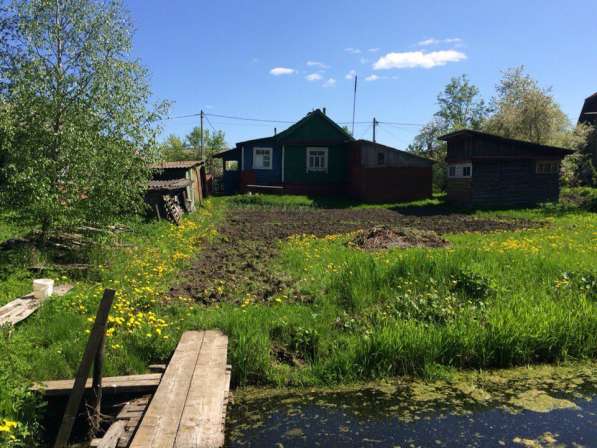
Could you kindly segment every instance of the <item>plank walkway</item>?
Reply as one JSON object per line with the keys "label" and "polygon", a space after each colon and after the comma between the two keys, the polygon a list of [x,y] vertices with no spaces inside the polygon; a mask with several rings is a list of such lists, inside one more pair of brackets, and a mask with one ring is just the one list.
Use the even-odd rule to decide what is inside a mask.
{"label": "plank walkway", "polygon": [[220,448],[224,442],[224,423],[230,383],[230,369],[227,363],[227,336],[216,330],[199,332],[191,331],[184,333],[154,395],[135,435],[130,445],[131,448]]}
{"label": "plank walkway", "polygon": [[[16,299],[8,303],[0,308],[0,326],[8,324],[14,325],[22,321],[28,317],[40,307],[44,300],[36,299],[32,293]],[[73,287],[70,285],[61,285],[56,287],[53,296],[61,296],[67,293]]]}
{"label": "plank walkway", "polygon": [[[128,376],[106,377],[102,378],[102,390],[103,394],[129,393],[152,393],[158,388],[162,374],[160,373],[155,373],[151,374],[133,375]],[[41,382],[33,388],[40,391],[47,397],[68,396],[71,392],[75,380],[69,379],[67,380],[56,380]],[[92,386],[92,379],[88,379],[85,388],[90,391]]]}
{"label": "plank walkway", "polygon": [[102,437],[91,441],[90,446],[97,448],[124,448],[128,447],[132,437],[137,428],[148,405],[151,397],[148,395],[130,401],[125,404],[110,427]]}

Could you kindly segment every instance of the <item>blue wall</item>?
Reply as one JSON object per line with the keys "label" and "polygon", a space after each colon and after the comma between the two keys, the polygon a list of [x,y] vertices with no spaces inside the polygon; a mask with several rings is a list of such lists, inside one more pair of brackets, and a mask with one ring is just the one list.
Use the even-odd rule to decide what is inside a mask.
{"label": "blue wall", "polygon": [[[282,181],[282,147],[271,143],[262,143],[246,143],[242,145],[244,149],[244,163],[242,167],[242,171],[251,171],[255,173],[256,181],[256,185],[279,185]],[[253,169],[253,151],[254,147],[267,148],[272,148],[272,169]]]}

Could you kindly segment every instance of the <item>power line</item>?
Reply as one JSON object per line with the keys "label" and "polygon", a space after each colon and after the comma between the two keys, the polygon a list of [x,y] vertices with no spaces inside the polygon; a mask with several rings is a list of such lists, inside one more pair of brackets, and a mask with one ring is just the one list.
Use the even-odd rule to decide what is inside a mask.
{"label": "power line", "polygon": [[207,114],[204,114],[205,117],[208,123],[214,132],[215,133],[217,132],[215,128],[212,124],[210,120],[209,121],[209,117],[205,116]]}
{"label": "power line", "polygon": [[[297,122],[295,121],[257,118],[209,113],[203,113],[204,117],[208,116],[231,120],[255,122],[268,123],[293,124]],[[387,121],[377,121],[378,124],[386,124],[395,126],[410,127],[421,127],[425,124],[418,123]],[[170,120],[188,118],[200,116],[202,113],[196,113],[192,114],[168,117],[163,120]],[[354,125],[366,124],[370,124],[370,121],[355,121]],[[351,121],[336,122],[340,125],[349,125],[354,123]]]}

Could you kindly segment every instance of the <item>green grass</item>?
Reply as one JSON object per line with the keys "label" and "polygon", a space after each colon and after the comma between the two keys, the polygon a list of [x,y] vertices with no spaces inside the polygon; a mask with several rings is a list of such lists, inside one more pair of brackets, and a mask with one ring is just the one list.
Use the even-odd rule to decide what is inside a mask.
{"label": "green grass", "polygon": [[[432,376],[443,369],[505,367],[524,364],[597,357],[597,310],[595,306],[597,282],[597,214],[553,208],[476,212],[477,217],[514,217],[545,220],[549,225],[537,229],[485,234],[449,234],[450,247],[443,249],[414,249],[365,252],[346,246],[346,235],[320,239],[304,235],[281,243],[280,257],[271,261],[271,269],[294,278],[298,288],[313,301],[305,304],[283,294],[268,303],[218,304],[206,307],[176,299],[164,299],[171,284],[199,250],[200,245],[214,236],[214,229],[226,207],[251,206],[320,207],[328,206],[305,197],[254,195],[210,200],[205,208],[187,218],[180,229],[165,223],[130,223],[130,230],[108,241],[89,255],[95,268],[86,278],[75,280],[76,290],[62,298],[53,298],[26,321],[0,335],[0,417],[18,421],[16,445],[32,443],[25,433],[36,433],[39,411],[36,398],[27,390],[31,381],[74,376],[103,287],[115,287],[118,295],[111,314],[106,356],[106,375],[142,373],[149,363],[167,361],[183,331],[190,329],[220,328],[230,337],[229,360],[233,367],[233,385],[331,385],[406,374]],[[25,261],[13,260],[11,268],[0,276],[0,300],[16,297],[24,287],[30,288],[31,275],[23,270]],[[407,212],[431,212],[444,209],[439,198],[414,204],[381,206],[406,208]],[[20,231],[0,220],[0,233],[5,239]]]}

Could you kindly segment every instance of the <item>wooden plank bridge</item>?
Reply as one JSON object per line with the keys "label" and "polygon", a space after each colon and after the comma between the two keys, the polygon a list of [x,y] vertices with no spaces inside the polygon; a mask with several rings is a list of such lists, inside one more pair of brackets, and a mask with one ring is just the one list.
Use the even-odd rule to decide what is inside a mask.
{"label": "wooden plank bridge", "polygon": [[[184,333],[164,373],[110,378],[104,378],[105,385],[113,390],[128,391],[147,391],[153,387],[155,391],[154,395],[139,398],[127,403],[103,437],[92,441],[91,446],[103,448],[218,448],[224,445],[224,429],[230,382],[230,367],[227,363],[227,336],[217,330],[203,331],[189,331]],[[47,382],[46,395],[60,395],[73,381]]]}

